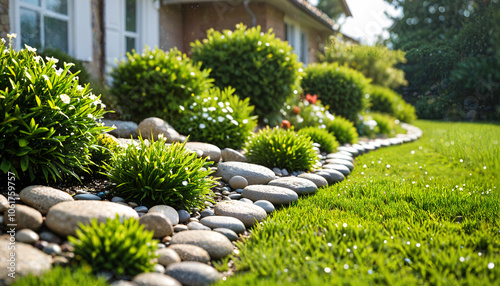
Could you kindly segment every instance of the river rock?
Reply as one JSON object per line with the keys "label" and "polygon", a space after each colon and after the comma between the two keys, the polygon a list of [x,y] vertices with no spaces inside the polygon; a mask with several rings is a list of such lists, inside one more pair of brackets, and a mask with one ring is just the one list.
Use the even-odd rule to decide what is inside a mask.
{"label": "river rock", "polygon": [[39,235],[34,231],[30,229],[21,229],[16,232],[16,241],[28,244],[33,244],[37,241],[39,240]]}
{"label": "river rock", "polygon": [[6,197],[2,195],[0,195],[0,213],[6,211],[10,206],[10,205]]}
{"label": "river rock", "polygon": [[220,161],[221,156],[221,152],[220,148],[212,144],[197,142],[187,142],[185,146],[188,149],[192,151],[196,151],[198,150],[202,151],[202,158],[206,158],[209,157],[207,160],[217,163]]}
{"label": "river rock", "polygon": [[230,241],[236,241],[238,239],[238,235],[233,231],[229,229],[223,228],[216,228],[212,230],[219,233],[220,233],[227,237]]}
{"label": "river rock", "polygon": [[179,244],[190,244],[198,246],[206,250],[210,255],[211,259],[218,259],[223,258],[232,253],[233,249],[232,243],[223,235],[217,232],[212,231],[200,230],[189,230],[181,232],[175,234],[170,242],[170,245]]}
{"label": "river rock", "polygon": [[56,204],[60,202],[67,201],[73,201],[73,198],[67,193],[57,189],[50,187],[39,185],[34,185],[23,188],[19,194],[21,200],[28,205],[31,206],[39,211],[44,215],[48,212],[49,208]]}
{"label": "river rock", "polygon": [[336,149],[339,151],[343,151],[347,152],[354,157],[359,155],[360,154],[358,150],[352,147],[345,146],[341,146]]}
{"label": "river rock", "polygon": [[229,148],[224,148],[221,153],[222,161],[227,162],[231,161],[242,162],[247,162],[247,158],[244,155],[237,151],[233,149]]}
{"label": "river rock", "polygon": [[77,200],[87,200],[100,201],[102,200],[101,197],[98,196],[93,194],[78,194],[72,197],[74,198],[72,199]]}
{"label": "river rock", "polygon": [[332,179],[333,180],[332,183],[340,182],[344,180],[345,178],[345,176],[340,172],[334,169],[330,169],[326,168],[325,169],[321,169],[317,172],[314,173],[316,174],[327,173]]}
{"label": "river rock", "polygon": [[309,180],[303,178],[293,177],[284,177],[282,178],[276,179],[269,182],[268,185],[281,187],[293,190],[294,191],[299,195],[311,194],[316,192],[318,187],[312,182]]}
{"label": "river rock", "polygon": [[100,222],[105,223],[107,218],[114,219],[118,213],[121,220],[131,218],[139,219],[137,212],[129,207],[115,203],[104,201],[70,201],[68,202],[62,202],[50,208],[45,221],[47,227],[61,236],[76,235],[76,231],[79,227],[78,224],[81,223],[88,224],[93,217]]}
{"label": "river rock", "polygon": [[179,223],[179,216],[176,210],[172,207],[165,205],[156,205],[149,209],[148,213],[154,213],[156,212],[164,214],[170,221],[173,224],[171,225],[175,225]]}
{"label": "river rock", "polygon": [[210,260],[210,256],[208,252],[204,249],[198,246],[190,244],[173,244],[175,245],[171,245],[166,249],[169,249],[175,251],[182,261],[194,261],[203,263],[207,264]]}
{"label": "river rock", "polygon": [[180,257],[176,251],[170,248],[162,248],[157,251],[158,255],[159,255],[158,259],[158,263],[164,266],[167,266],[171,264],[181,262],[181,258]]}
{"label": "river rock", "polygon": [[308,180],[315,184],[317,188],[325,187],[328,185],[328,181],[323,177],[319,175],[310,173],[304,173],[297,176],[300,178]]}
{"label": "river rock", "polygon": [[137,123],[131,121],[111,120],[103,119],[102,121],[105,125],[106,126],[111,127],[115,126],[115,129],[108,132],[108,134],[110,134],[119,138],[125,138],[130,139],[131,137],[136,135],[135,132],[138,127]]}
{"label": "river rock", "polygon": [[222,275],[214,268],[206,264],[198,262],[182,262],[180,263],[176,263],[168,266],[166,270],[166,274],[172,277],[177,280],[184,285],[189,286],[201,286],[210,285],[215,283],[222,278]]}
{"label": "river rock", "polygon": [[189,222],[190,218],[190,215],[188,211],[184,210],[179,210],[177,211],[179,219],[179,223],[185,223]]}
{"label": "river rock", "polygon": [[266,167],[254,164],[239,162],[220,162],[217,171],[214,175],[214,177],[221,177],[226,183],[233,177],[238,175],[244,177],[247,181],[249,185],[260,184],[266,184],[270,181],[276,178],[276,177],[273,171]]}
{"label": "river rock", "polygon": [[226,216],[234,217],[242,221],[246,228],[250,228],[256,223],[263,221],[267,216],[266,211],[260,207],[256,206],[252,204],[239,201],[223,201],[216,204],[214,208],[215,214],[219,215]]}
{"label": "river rock", "polygon": [[243,233],[246,229],[244,224],[238,219],[233,217],[225,216],[208,216],[210,217],[205,217],[200,220],[200,222],[204,225],[213,229],[216,228],[225,228],[230,229],[237,233]]}
{"label": "river rock", "polygon": [[337,171],[341,173],[345,176],[349,175],[350,173],[350,172],[349,168],[344,165],[336,164],[325,164],[327,165],[323,165],[323,169],[332,169]]}
{"label": "river rock", "polygon": [[211,229],[211,228],[204,225],[200,223],[195,221],[191,221],[191,222],[187,224],[188,229],[191,230],[201,230],[210,231]]}
{"label": "river rock", "polygon": [[171,235],[174,232],[172,224],[168,218],[164,214],[157,212],[151,212],[153,213],[148,213],[139,218],[139,222],[145,226],[144,230],[154,231],[154,238],[160,238]]}
{"label": "river rock", "polygon": [[259,200],[253,203],[253,204],[260,207],[264,209],[268,214],[274,211],[275,211],[275,209],[274,205],[270,202],[266,200]]}
{"label": "river rock", "polygon": [[178,281],[170,276],[160,273],[153,272],[150,272],[146,273],[142,273],[138,275],[133,278],[132,282],[139,286],[182,286],[182,284]]}
{"label": "river rock", "polygon": [[9,226],[9,224],[17,224],[16,229],[22,229],[27,228],[33,230],[38,230],[42,226],[43,220],[42,214],[37,210],[31,207],[24,205],[17,204],[15,207],[15,212],[13,216],[9,216],[9,213],[6,211],[3,218],[5,225]]}
{"label": "river rock", "polygon": [[330,153],[332,154],[328,154],[326,158],[327,160],[330,159],[341,159],[346,160],[352,162],[354,161],[354,159],[350,153],[347,153],[350,155],[348,155],[344,153]]}
{"label": "river rock", "polygon": [[[12,250],[9,249],[9,236],[3,236],[0,240],[0,285],[12,284],[15,280],[8,276],[8,274],[15,271],[15,276],[17,280],[19,276],[25,276],[31,273],[36,275],[40,275],[44,272],[50,269],[52,261],[52,257],[44,253],[38,249],[30,245],[20,242],[15,242],[15,265],[11,265],[11,262],[8,261],[10,257]],[[14,267],[11,269],[8,267]]]}
{"label": "river rock", "polygon": [[228,182],[232,189],[242,189],[249,185],[247,179],[241,176],[238,175],[233,177]]}
{"label": "river rock", "polygon": [[355,168],[354,167],[353,163],[347,160],[341,159],[327,159],[326,162],[328,164],[336,164],[343,165],[349,168],[350,172],[351,171]]}
{"label": "river rock", "polygon": [[367,152],[367,151],[362,145],[358,144],[354,144],[350,147],[357,149],[355,150],[358,150],[359,154],[362,154]]}
{"label": "river rock", "polygon": [[149,139],[154,138],[154,140],[158,140],[158,135],[163,134],[164,138],[167,138],[166,143],[172,143],[176,141],[185,141],[185,136],[180,135],[179,133],[166,122],[163,119],[155,117],[151,117],[143,120],[138,126],[135,132],[137,135],[141,135],[145,139]]}
{"label": "river rock", "polygon": [[269,185],[252,185],[243,189],[242,196],[251,200],[255,202],[259,200],[266,200],[270,202],[275,205],[283,205],[288,204],[298,199],[297,193],[290,189],[282,187]]}

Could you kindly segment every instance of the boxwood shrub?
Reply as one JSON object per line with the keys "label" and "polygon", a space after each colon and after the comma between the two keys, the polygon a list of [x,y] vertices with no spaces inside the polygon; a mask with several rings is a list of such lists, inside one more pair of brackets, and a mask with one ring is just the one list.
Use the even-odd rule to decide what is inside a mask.
{"label": "boxwood shrub", "polygon": [[56,68],[57,59],[48,58],[44,59],[36,55],[36,49],[26,46],[24,50],[16,51],[6,47],[4,41],[0,41],[0,135],[0,169],[3,173],[12,172],[23,182],[50,180],[56,181],[70,174],[78,178],[76,173],[88,170],[88,166],[91,165],[89,148],[93,146],[94,136],[110,129],[98,122],[105,112],[99,97],[93,94],[88,86],[81,86],[75,76],[68,72],[72,64],[66,63],[63,68]]}
{"label": "boxwood shrub", "polygon": [[328,122],[326,128],[328,132],[332,133],[340,144],[345,144],[347,143],[352,144],[358,142],[358,134],[353,122],[352,122],[347,119],[340,116],[335,116],[335,119]]}
{"label": "boxwood shrub", "polygon": [[304,93],[316,94],[323,104],[328,105],[331,113],[344,117],[352,121],[356,119],[357,115],[368,107],[368,100],[366,95],[368,94],[369,80],[361,73],[347,67],[336,64],[317,64],[309,66],[305,70],[305,74],[301,83]]}
{"label": "boxwood shrub", "polygon": [[414,107],[408,103],[405,102],[401,95],[392,90],[392,89],[380,86],[373,85],[369,87],[370,101],[371,105],[369,110],[388,114],[404,122],[411,122],[416,119],[416,115]]}
{"label": "boxwood shrub", "polygon": [[257,117],[252,115],[254,107],[249,104],[249,98],[242,100],[234,93],[234,89],[228,88],[222,91],[218,88],[213,88],[194,97],[194,102],[180,106],[180,118],[175,125],[178,131],[183,134],[189,135],[192,140],[213,144],[221,148],[227,148],[239,149],[251,134],[257,124]]}
{"label": "boxwood shrub", "polygon": [[334,135],[330,133],[324,129],[320,129],[316,127],[307,127],[299,130],[298,133],[300,135],[305,135],[310,137],[313,141],[313,142],[317,143],[321,145],[320,150],[327,153],[331,153],[335,151],[339,144]]}
{"label": "boxwood shrub", "polygon": [[123,112],[123,117],[138,122],[147,117],[160,117],[170,123],[179,115],[179,106],[191,99],[192,95],[199,94],[212,86],[212,80],[208,78],[210,70],[200,70],[200,64],[194,64],[187,56],[176,49],[165,52],[157,48],[152,49],[146,48],[142,55],[135,52],[127,53],[127,60],[122,60],[110,74],[113,80],[111,92],[116,98]]}
{"label": "boxwood shrub", "polygon": [[243,98],[250,98],[250,103],[256,107],[256,112],[261,122],[266,122],[266,119],[279,110],[288,97],[293,93],[294,86],[299,78],[300,63],[288,44],[275,37],[272,31],[262,32],[260,26],[247,29],[243,24],[237,24],[235,31],[225,30],[221,32],[211,29],[207,31],[207,38],[202,41],[198,40],[191,44],[192,52],[192,57],[195,62],[202,63],[202,67],[211,69],[211,76],[215,81],[215,85],[221,88],[229,86],[235,88],[238,95]]}

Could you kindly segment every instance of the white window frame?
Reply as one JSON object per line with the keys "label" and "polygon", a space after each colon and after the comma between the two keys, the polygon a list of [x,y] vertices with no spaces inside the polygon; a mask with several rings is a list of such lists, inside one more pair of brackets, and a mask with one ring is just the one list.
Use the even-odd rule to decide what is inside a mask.
{"label": "white window frame", "polygon": [[306,65],[308,64],[308,35],[306,30],[301,27],[298,23],[290,19],[285,18],[285,23],[287,28],[285,32],[286,32],[286,37],[289,44],[293,49],[294,53],[297,54],[299,61]]}
{"label": "white window frame", "polygon": [[[20,10],[23,7],[40,12],[43,11],[43,15],[62,20],[66,20],[68,23],[68,54],[80,60],[89,62],[93,60],[93,50],[91,0],[68,0],[68,14],[64,16],[58,13],[43,8],[46,0],[41,0],[41,6],[39,7],[17,0],[9,0],[10,32],[21,35]],[[41,34],[41,42],[42,50],[45,46],[44,32],[44,22],[42,18],[40,28]],[[24,48],[21,44],[20,40],[14,42],[14,48],[18,50]]]}
{"label": "white window frame", "polygon": [[126,55],[127,51],[126,37],[135,38],[135,45],[134,49],[137,52],[141,52],[138,49],[139,44],[143,42],[140,31],[142,26],[142,15],[141,6],[140,0],[135,0],[136,8],[136,32],[126,31],[126,0],[120,2],[124,5],[121,8],[123,19],[123,26],[121,31],[123,43],[123,54]]}

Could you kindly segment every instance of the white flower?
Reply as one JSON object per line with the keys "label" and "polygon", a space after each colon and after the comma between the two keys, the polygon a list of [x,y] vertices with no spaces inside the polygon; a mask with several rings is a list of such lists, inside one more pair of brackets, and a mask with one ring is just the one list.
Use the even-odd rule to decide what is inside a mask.
{"label": "white flower", "polygon": [[233,109],[232,108],[228,106],[227,109],[230,113],[233,113]]}
{"label": "white flower", "polygon": [[35,62],[39,63],[39,62],[42,58],[40,56],[36,56],[33,58],[35,61]]}
{"label": "white flower", "polygon": [[195,76],[195,72],[191,72],[190,74],[191,76]]}
{"label": "white flower", "polygon": [[299,123],[301,123],[305,120],[299,115],[297,115],[297,122]]}
{"label": "white flower", "polygon": [[218,104],[220,108],[224,108],[224,103],[222,102],[218,102]]}
{"label": "white flower", "polygon": [[242,122],[243,124],[247,124],[248,122],[247,118],[246,120],[245,118]]}
{"label": "white flower", "polygon": [[203,129],[207,126],[205,124],[201,123],[200,122],[199,127],[201,129]]}
{"label": "white flower", "polygon": [[62,68],[58,68],[60,69],[55,70],[56,73],[59,77],[61,75],[64,70]]}
{"label": "white flower", "polygon": [[45,74],[42,75],[42,76],[46,81],[50,81],[49,77]]}
{"label": "white flower", "polygon": [[37,50],[37,49],[27,45],[25,45],[26,50],[30,51],[31,52],[36,52]]}
{"label": "white flower", "polygon": [[207,118],[208,116],[208,115],[205,111],[202,115],[203,118]]}
{"label": "white flower", "polygon": [[232,123],[237,126],[240,124],[235,120],[231,120],[231,124]]}
{"label": "white flower", "polygon": [[226,118],[230,120],[233,120],[233,117],[232,116],[228,114],[227,116],[226,114]]}
{"label": "white flower", "polygon": [[66,104],[69,104],[71,99],[70,98],[67,94],[62,94],[59,96],[62,102]]}
{"label": "white flower", "polygon": [[186,109],[182,106],[179,106],[179,108],[183,111]]}
{"label": "white flower", "polygon": [[214,107],[210,107],[209,106],[208,111],[214,111],[217,109]]}
{"label": "white flower", "polygon": [[13,34],[7,34],[7,37],[10,39],[18,37],[17,36],[17,34],[15,33],[11,33]]}
{"label": "white flower", "polygon": [[95,117],[91,114],[88,114],[87,117],[92,119]]}
{"label": "white flower", "polygon": [[224,121],[224,117],[220,116],[219,115],[218,120],[219,122],[223,122]]}
{"label": "white flower", "polygon": [[229,112],[224,108],[221,110],[225,113]]}
{"label": "white flower", "polygon": [[46,57],[47,62],[48,61],[52,61],[54,63],[58,63],[59,61],[59,60],[53,57]]}

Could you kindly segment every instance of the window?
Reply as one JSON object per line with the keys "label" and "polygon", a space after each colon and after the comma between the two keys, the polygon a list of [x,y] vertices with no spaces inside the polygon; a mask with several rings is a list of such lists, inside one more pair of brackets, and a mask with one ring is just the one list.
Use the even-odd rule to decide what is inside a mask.
{"label": "window", "polygon": [[20,34],[20,40],[21,48],[25,44],[40,49],[47,49],[45,48],[57,49],[68,53],[70,49],[69,20],[70,19],[68,5],[68,0],[22,0],[18,2]]}
{"label": "window", "polygon": [[308,48],[307,39],[307,35],[305,31],[301,29],[299,25],[290,22],[285,24],[286,34],[285,39],[293,49],[296,54],[297,54],[298,58],[302,63],[307,64],[308,62],[308,54],[307,52]]}
{"label": "window", "polygon": [[137,0],[126,0],[125,5],[125,23],[124,28],[125,44],[126,52],[130,52],[133,50],[137,49],[138,38],[137,27]]}

